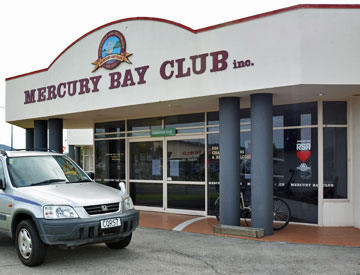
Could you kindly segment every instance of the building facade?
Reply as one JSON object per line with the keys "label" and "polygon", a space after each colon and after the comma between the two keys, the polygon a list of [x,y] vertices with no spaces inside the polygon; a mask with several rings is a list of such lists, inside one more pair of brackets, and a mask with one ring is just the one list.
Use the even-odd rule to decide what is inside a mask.
{"label": "building facade", "polygon": [[190,214],[213,215],[215,198],[221,197],[221,223],[233,225],[239,216],[236,206],[239,201],[240,186],[246,186],[252,201],[254,224],[267,230],[271,216],[271,201],[273,195],[284,198],[291,208],[293,222],[329,226],[360,226],[360,140],[360,67],[360,5],[300,5],[198,30],[194,30],[174,22],[151,18],[133,18],[121,20],[100,27],[84,35],[62,52],[48,68],[20,76],[11,77],[6,80],[6,116],[8,122],[27,129],[27,147],[49,147],[55,149],[63,145],[56,139],[61,129],[93,128],[94,167],[96,181],[114,186],[121,181],[125,182],[137,208],[143,210]]}

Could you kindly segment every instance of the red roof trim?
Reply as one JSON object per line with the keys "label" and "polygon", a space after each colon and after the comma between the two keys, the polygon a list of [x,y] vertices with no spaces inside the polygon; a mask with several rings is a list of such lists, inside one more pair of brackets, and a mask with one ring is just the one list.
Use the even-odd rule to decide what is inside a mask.
{"label": "red roof trim", "polygon": [[298,9],[306,9],[310,8],[315,9],[360,9],[360,4],[301,4],[297,5],[272,11],[263,13],[256,15],[215,25],[195,30],[191,28],[176,22],[169,20],[151,17],[136,17],[123,19],[111,22],[94,29],[85,34],[76,40],[60,53],[49,66],[48,68],[43,69],[19,75],[11,77],[5,79],[6,81],[30,75],[46,71],[48,71],[53,64],[60,58],[60,56],[75,44],[90,34],[108,26],[122,22],[139,20],[156,21],[171,24],[175,26],[180,27],[191,32],[195,34],[198,33],[208,31],[219,28],[248,21],[281,13]]}

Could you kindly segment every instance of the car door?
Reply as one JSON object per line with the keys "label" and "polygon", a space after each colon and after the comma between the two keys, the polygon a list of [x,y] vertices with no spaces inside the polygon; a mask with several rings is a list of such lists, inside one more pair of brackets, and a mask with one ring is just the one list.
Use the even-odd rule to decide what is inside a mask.
{"label": "car door", "polygon": [[[7,219],[9,219],[10,209],[12,209],[8,206],[11,205],[12,201],[11,197],[7,196],[5,190],[0,189],[0,231],[8,231],[7,224]],[[0,179],[7,184],[4,169],[3,159],[1,157],[0,159]]]}

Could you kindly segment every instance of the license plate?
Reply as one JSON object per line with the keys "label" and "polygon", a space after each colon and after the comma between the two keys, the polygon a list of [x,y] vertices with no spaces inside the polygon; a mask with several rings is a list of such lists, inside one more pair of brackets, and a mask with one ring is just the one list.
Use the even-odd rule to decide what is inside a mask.
{"label": "license plate", "polygon": [[101,229],[105,229],[110,228],[117,227],[121,226],[121,222],[120,218],[113,218],[111,219],[102,220],[100,221],[101,225]]}

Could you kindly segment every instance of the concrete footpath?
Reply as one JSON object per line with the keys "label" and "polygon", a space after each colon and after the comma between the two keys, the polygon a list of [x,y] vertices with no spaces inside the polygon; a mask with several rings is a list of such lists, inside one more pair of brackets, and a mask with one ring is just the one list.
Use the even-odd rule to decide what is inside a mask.
{"label": "concrete footpath", "polygon": [[360,274],[360,247],[349,247],[322,245],[300,244],[292,244],[281,242],[265,242],[214,235],[146,228],[138,228],[135,232],[131,243],[128,248],[119,251],[108,249],[104,244],[90,245],[66,251],[55,248],[49,248],[47,258],[43,265],[35,268],[29,268],[22,265],[17,257],[13,242],[8,239],[0,238],[0,275],[15,274],[53,274],[173,274],[325,274]]}

